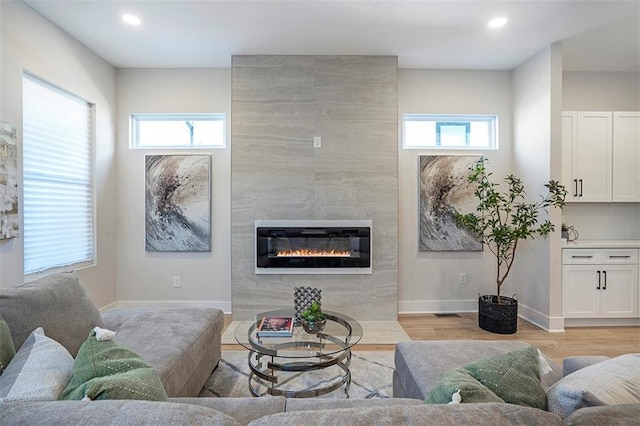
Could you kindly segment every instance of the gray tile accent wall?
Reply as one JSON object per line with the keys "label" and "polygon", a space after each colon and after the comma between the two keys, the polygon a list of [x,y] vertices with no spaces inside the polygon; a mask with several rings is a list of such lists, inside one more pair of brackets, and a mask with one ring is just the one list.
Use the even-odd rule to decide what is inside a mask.
{"label": "gray tile accent wall", "polygon": [[[360,320],[395,320],[397,316],[398,268],[398,151],[397,58],[381,56],[233,56],[232,63],[231,174],[232,196],[232,298],[233,320],[239,320],[263,310],[293,306],[294,286],[310,286],[322,288],[323,308],[341,312]],[[373,275],[255,275],[254,220],[288,220],[368,219],[373,221]],[[322,148],[313,148],[313,136],[322,137]]]}

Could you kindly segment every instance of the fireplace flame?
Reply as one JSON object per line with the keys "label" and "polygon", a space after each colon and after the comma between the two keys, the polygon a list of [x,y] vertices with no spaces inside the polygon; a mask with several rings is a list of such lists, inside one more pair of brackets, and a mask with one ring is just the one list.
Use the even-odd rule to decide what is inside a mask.
{"label": "fireplace flame", "polygon": [[278,251],[277,254],[278,257],[350,257],[350,251],[330,250],[308,249],[299,249],[297,250],[288,250]]}

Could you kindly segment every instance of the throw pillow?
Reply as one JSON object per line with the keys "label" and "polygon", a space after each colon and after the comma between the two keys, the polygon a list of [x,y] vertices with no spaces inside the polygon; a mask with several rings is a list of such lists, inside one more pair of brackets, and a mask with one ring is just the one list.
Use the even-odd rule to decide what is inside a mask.
{"label": "throw pillow", "polygon": [[513,351],[481,360],[468,364],[464,367],[475,378],[499,397],[508,403],[537,408],[546,410],[546,395],[540,381],[538,351],[533,345],[524,349]]}
{"label": "throw pillow", "polygon": [[15,354],[15,349],[9,328],[4,318],[0,314],[0,375],[2,374],[14,356]]}
{"label": "throw pillow", "polygon": [[551,387],[547,393],[548,409],[564,418],[569,416],[579,408],[596,405],[614,405],[640,402],[640,353],[619,356],[581,369],[564,377]]}
{"label": "throw pillow", "polygon": [[505,402],[503,400],[473,377],[470,372],[462,368],[455,368],[446,372],[442,379],[433,387],[424,402],[431,404],[445,404],[451,402],[453,394],[459,391],[462,403],[497,402]]}
{"label": "throw pillow", "polygon": [[74,361],[71,355],[62,345],[45,335],[42,328],[37,328],[30,335],[13,358],[0,378],[0,402],[21,401],[34,401],[57,400],[69,380]]}
{"label": "throw pillow", "polygon": [[167,401],[167,395],[156,371],[138,355],[129,349],[111,340],[96,340],[96,330],[92,330],[86,341],[81,346],[73,366],[72,378],[59,399],[80,400],[87,398],[92,400],[107,399],[131,399],[161,401]]}

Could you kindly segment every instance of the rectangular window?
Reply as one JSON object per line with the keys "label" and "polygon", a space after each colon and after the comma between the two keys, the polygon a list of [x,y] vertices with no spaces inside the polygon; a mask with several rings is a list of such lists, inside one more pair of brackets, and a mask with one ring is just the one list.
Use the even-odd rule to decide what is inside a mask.
{"label": "rectangular window", "polygon": [[133,114],[131,118],[131,147],[143,149],[156,148],[226,148],[226,114]]}
{"label": "rectangular window", "polygon": [[473,115],[438,115],[416,114],[403,114],[403,148],[430,149],[497,149],[497,116]]}
{"label": "rectangular window", "polygon": [[23,74],[23,183],[24,205],[24,273],[29,274],[52,268],[71,266],[77,267],[94,261],[93,166],[93,106],[86,101],[48,84],[28,74]]}

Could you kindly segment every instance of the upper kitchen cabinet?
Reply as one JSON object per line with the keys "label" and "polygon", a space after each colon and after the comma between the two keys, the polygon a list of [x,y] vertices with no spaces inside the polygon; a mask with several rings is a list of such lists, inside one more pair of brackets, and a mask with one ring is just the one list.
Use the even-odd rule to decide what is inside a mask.
{"label": "upper kitchen cabinet", "polygon": [[640,202],[640,113],[636,112],[566,111],[562,117],[562,182],[568,191],[567,202]]}
{"label": "upper kitchen cabinet", "polygon": [[613,112],[613,157],[612,180],[612,201],[617,202],[640,202],[640,112]]}

